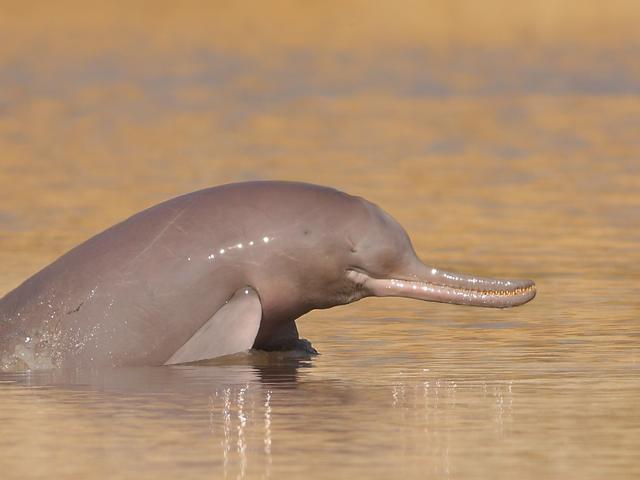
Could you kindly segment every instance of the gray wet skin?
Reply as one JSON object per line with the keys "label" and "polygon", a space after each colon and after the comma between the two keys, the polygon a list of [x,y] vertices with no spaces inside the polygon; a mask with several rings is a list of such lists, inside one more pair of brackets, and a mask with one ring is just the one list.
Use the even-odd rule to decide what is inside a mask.
{"label": "gray wet skin", "polygon": [[5,366],[22,362],[29,368],[70,365],[157,365],[202,359],[249,347],[269,349],[312,348],[299,338],[294,321],[309,311],[350,303],[368,296],[399,296],[429,301],[502,308],[524,304],[535,297],[535,286],[531,280],[501,280],[450,273],[424,264],[417,258],[406,231],[390,216],[369,201],[325,187],[292,182],[251,182],[220,186],[177,197],[139,213],[84,242],[24,282],[0,300],[0,358]]}

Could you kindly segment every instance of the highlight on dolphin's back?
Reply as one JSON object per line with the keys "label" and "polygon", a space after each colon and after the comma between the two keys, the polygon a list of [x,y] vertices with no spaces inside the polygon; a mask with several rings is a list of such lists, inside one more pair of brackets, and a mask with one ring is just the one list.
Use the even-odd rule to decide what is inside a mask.
{"label": "highlight on dolphin's back", "polygon": [[189,193],[144,210],[82,243],[31,277],[0,300],[0,361],[3,368],[49,368],[70,365],[107,366],[178,364],[209,359],[250,349],[279,350],[299,349],[315,353],[309,342],[299,338],[295,320],[309,311],[351,303],[368,296],[394,296],[454,304],[504,308],[524,304],[535,297],[535,285],[531,280],[495,279],[448,272],[420,262],[404,229],[389,215],[369,201],[326,187],[294,182],[266,181],[230,184]]}

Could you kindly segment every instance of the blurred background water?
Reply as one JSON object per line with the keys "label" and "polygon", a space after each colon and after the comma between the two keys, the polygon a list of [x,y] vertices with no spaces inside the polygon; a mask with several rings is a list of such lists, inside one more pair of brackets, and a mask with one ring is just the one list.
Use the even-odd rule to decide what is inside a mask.
{"label": "blurred background water", "polygon": [[640,85],[640,7],[634,1],[513,3],[499,0],[413,2],[113,2],[91,5],[82,2],[28,3],[3,0],[0,11],[0,295],[73,246],[127,216],[171,196],[216,184],[253,179],[288,179],[327,184],[377,202],[406,226],[421,257],[439,267],[488,275],[536,279],[539,297],[524,307],[504,311],[473,309],[396,299],[367,299],[354,305],[310,313],[297,324],[323,355],[309,360],[252,352],[194,367],[125,369],[76,374],[65,372],[3,373],[0,379],[0,468],[3,478],[457,478],[632,478],[640,475]]}

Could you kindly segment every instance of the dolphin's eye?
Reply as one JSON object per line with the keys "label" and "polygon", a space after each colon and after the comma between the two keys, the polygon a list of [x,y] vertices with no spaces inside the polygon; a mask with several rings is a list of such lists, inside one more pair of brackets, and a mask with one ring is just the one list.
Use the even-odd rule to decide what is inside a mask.
{"label": "dolphin's eye", "polygon": [[349,236],[347,236],[346,240],[349,247],[349,251],[352,253],[356,253],[358,250],[358,248],[356,246],[356,242]]}

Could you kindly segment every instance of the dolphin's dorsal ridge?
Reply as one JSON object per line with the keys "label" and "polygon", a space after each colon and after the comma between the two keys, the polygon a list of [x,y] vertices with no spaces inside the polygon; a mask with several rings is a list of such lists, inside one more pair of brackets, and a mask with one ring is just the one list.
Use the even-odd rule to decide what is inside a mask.
{"label": "dolphin's dorsal ridge", "polygon": [[262,315],[262,308],[258,294],[253,288],[248,286],[237,290],[227,303],[222,306],[212,317],[195,332],[193,336],[172,355],[164,364],[168,365],[193,362],[205,360],[243,351],[251,348],[257,335]]}

